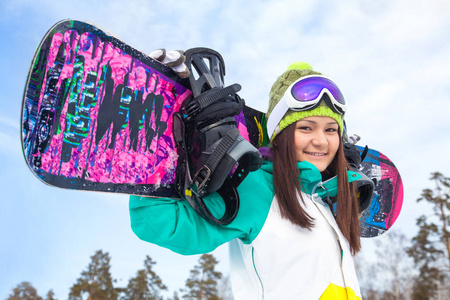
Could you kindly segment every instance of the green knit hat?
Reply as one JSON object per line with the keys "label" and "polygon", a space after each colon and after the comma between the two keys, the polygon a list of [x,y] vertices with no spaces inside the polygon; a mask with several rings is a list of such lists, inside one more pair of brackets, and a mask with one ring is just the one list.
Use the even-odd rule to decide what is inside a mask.
{"label": "green knit hat", "polygon": [[[270,96],[269,107],[266,115],[268,119],[273,110],[283,96],[289,86],[295,81],[302,77],[310,75],[322,75],[321,73],[314,71],[312,67],[308,63],[302,62],[297,62],[290,65],[286,71],[282,74],[272,86],[269,96]],[[331,110],[324,101],[316,108],[312,110],[302,111],[298,111],[288,110],[280,122],[270,138],[272,142],[276,135],[290,125],[304,118],[314,116],[325,116],[333,118],[339,125],[341,137],[343,132],[343,116]]]}

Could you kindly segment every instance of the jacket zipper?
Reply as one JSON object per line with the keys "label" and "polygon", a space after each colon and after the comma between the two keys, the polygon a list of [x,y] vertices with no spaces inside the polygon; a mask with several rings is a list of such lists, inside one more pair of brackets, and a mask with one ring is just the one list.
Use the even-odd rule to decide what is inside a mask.
{"label": "jacket zipper", "polygon": [[262,298],[260,299],[264,299],[264,287],[261,279],[259,275],[255,264],[254,251],[254,247],[252,247],[252,261],[254,269],[255,272],[260,284],[261,294]]}
{"label": "jacket zipper", "polygon": [[[343,278],[344,286],[345,290],[347,287],[347,282],[344,270],[343,262],[344,258],[344,251],[340,241],[339,234],[337,233],[335,228],[330,224],[329,224],[334,232],[341,254],[340,257],[340,270]],[[334,177],[330,179],[329,179],[324,182],[321,181],[317,184],[314,187],[311,194],[312,199],[314,199],[314,195],[314,193],[318,186],[326,190],[327,190],[324,186],[324,184],[333,179]],[[330,210],[333,216],[333,210],[330,206]],[[325,218],[326,220],[326,218],[320,210],[320,209],[316,206]],[[313,200],[314,204],[316,202]]]}

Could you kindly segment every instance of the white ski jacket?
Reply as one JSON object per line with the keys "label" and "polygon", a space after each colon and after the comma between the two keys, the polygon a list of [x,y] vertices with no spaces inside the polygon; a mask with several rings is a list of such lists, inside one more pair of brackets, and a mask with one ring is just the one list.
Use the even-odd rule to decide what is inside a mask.
{"label": "white ski jacket", "polygon": [[[223,243],[229,242],[231,269],[231,277],[233,293],[236,300],[263,299],[362,299],[348,243],[340,231],[328,206],[321,200],[328,192],[331,197],[337,194],[337,178],[323,182],[319,170],[306,161],[298,163],[301,174],[303,189],[304,208],[310,216],[314,218],[314,227],[310,230],[302,228],[281,217],[273,189],[272,172],[272,163],[266,161],[258,171],[251,172],[238,188],[241,204],[236,219],[227,226],[218,226],[203,219],[184,201],[163,198],[159,199],[131,196],[130,201],[131,226],[136,235],[144,240],[170,249],[181,254],[194,254],[210,252]],[[218,194],[211,194],[204,200],[215,216],[221,216],[224,211],[223,201]],[[348,170],[349,181],[357,180],[361,176]]]}

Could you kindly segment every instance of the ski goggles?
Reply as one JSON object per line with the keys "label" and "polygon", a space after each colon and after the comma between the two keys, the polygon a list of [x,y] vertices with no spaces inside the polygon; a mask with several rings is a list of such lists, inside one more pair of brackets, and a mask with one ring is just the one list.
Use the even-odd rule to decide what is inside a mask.
{"label": "ski goggles", "polygon": [[319,106],[323,100],[336,113],[344,116],[347,107],[345,98],[342,92],[336,83],[327,77],[319,75],[310,75],[301,78],[291,84],[288,88],[283,96],[270,114],[267,125],[269,137],[271,137],[275,131],[278,125],[288,110],[301,111],[311,110]]}

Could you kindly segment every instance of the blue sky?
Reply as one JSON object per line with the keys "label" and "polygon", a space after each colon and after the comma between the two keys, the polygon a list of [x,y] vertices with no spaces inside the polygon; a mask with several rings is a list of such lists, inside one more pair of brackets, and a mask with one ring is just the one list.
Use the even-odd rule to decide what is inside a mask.
{"label": "blue sky", "polygon": [[[223,55],[227,68],[226,83],[240,83],[243,87],[240,94],[250,106],[266,111],[268,94],[272,84],[291,62],[302,60],[309,62],[315,69],[335,79],[342,87],[349,102],[349,109],[346,118],[350,133],[358,133],[362,138],[361,143],[381,151],[393,160],[401,172],[405,189],[404,208],[395,227],[410,236],[416,232],[415,219],[426,209],[426,205],[415,203],[422,189],[432,187],[429,177],[431,172],[439,171],[450,177],[450,161],[447,156],[450,145],[450,42],[447,37],[450,30],[450,4],[443,0],[364,1],[360,0],[338,1],[240,1],[84,1],[53,1],[3,0],[0,5],[0,33],[2,40],[0,59],[0,188],[1,192],[0,227],[0,298],[6,298],[14,286],[23,281],[30,281],[42,296],[52,287],[59,299],[65,299],[72,285],[98,249],[108,251],[112,258],[112,274],[123,287],[142,265],[147,254],[157,262],[155,269],[172,291],[181,287],[198,258],[181,256],[139,240],[132,233],[129,224],[127,195],[69,191],[46,186],[34,177],[28,169],[23,158],[20,143],[20,112],[25,81],[34,51],[47,30],[59,20],[68,18],[94,22],[135,48],[148,52],[158,48],[181,49],[203,46],[215,49]],[[228,273],[226,245],[213,252],[220,261],[220,270]],[[367,248],[371,248],[373,241],[366,241]]]}

